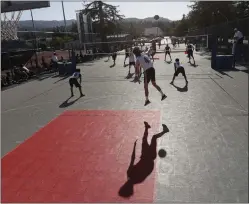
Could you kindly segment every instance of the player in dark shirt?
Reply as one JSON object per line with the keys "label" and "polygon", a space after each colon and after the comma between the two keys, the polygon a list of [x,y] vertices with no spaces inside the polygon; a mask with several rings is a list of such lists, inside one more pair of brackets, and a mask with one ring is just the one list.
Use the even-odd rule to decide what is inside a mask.
{"label": "player in dark shirt", "polygon": [[192,58],[194,62],[195,65],[195,60],[193,54],[194,48],[190,43],[189,45],[188,43],[187,48],[186,50],[188,55],[189,61],[190,64],[192,62],[190,61],[191,59]]}
{"label": "player in dark shirt", "polygon": [[172,61],[171,54],[170,55],[171,49],[168,44],[167,44],[165,48],[165,60],[163,61],[166,61],[166,56],[169,55],[170,57],[171,62]]}
{"label": "player in dark shirt", "polygon": [[125,53],[124,66],[125,68],[125,63],[127,58],[129,58],[129,50],[127,46],[125,48]]}
{"label": "player in dark shirt", "polygon": [[112,53],[113,65],[117,64],[116,63],[117,53],[117,48],[114,47]]}

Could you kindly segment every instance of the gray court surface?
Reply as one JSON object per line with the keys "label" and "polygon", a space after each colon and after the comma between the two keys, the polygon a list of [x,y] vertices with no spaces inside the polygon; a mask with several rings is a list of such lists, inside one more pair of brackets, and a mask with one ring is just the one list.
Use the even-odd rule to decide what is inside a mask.
{"label": "gray court surface", "polygon": [[162,102],[160,94],[150,85],[150,99],[152,103],[145,107],[143,84],[130,82],[134,79],[126,79],[129,67],[123,68],[124,55],[118,55],[116,67],[110,68],[112,61],[104,62],[107,58],[77,66],[83,71],[83,91],[86,96],[78,99],[79,92],[75,89],[75,96],[66,102],[70,95],[68,78],[50,77],[39,80],[34,80],[11,89],[2,91],[2,147],[1,151],[2,157],[37,131],[66,110],[71,109],[81,110],[86,109],[103,110],[157,109],[161,110],[162,122],[168,126],[170,133],[160,139],[158,149],[162,148],[167,151],[167,157],[157,160],[157,174],[155,202],[248,202],[248,71],[241,66],[235,71],[218,72],[210,68],[210,61],[204,56],[196,54],[197,67],[189,66],[186,56],[183,52],[176,52],[172,54],[173,60],[178,56],[185,66],[189,83],[188,88],[183,89],[185,82],[182,75],[175,79],[175,87],[169,84],[174,73],[173,64],[164,63],[164,54],[156,54],[160,59],[155,61],[157,83],[163,90],[168,97]]}

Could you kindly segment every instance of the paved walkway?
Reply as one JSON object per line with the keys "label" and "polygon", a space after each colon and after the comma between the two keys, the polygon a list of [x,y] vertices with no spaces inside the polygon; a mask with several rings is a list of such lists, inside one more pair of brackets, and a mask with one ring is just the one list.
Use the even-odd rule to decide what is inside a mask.
{"label": "paved walkway", "polygon": [[[165,101],[161,102],[159,94],[150,86],[150,94],[151,104],[144,107],[144,97],[143,84],[133,83],[131,79],[125,79],[128,69],[123,67],[123,56],[118,56],[116,67],[110,68],[111,62],[107,62],[103,59],[79,66],[83,73],[83,92],[87,95],[81,99],[77,97],[78,93],[75,89],[75,97],[65,102],[69,95],[68,79],[60,80],[60,78],[48,78],[41,81],[33,81],[2,92],[2,155],[7,155],[4,159],[8,161],[9,152],[40,129],[48,124],[52,120],[67,110],[160,110],[161,123],[166,124],[170,131],[158,140],[157,150],[164,149],[167,153],[166,158],[156,158],[155,178],[154,195],[153,199],[142,200],[137,197],[136,202],[236,202],[248,202],[248,196],[248,75],[241,66],[237,71],[224,72],[220,73],[210,68],[210,61],[203,56],[196,55],[197,68],[190,66],[184,53],[172,53],[173,58],[179,57],[185,66],[189,82],[188,90],[180,89],[186,85],[182,76],[175,79],[176,88],[170,85],[173,73],[173,65],[165,63],[163,54],[156,54],[159,58],[155,63],[157,81],[168,97]],[[139,127],[135,133],[140,142],[143,134],[143,120],[148,116],[141,114],[141,121],[136,114],[136,123]],[[75,200],[100,202],[104,200],[94,200],[94,195],[86,194],[89,198],[71,197],[71,201]],[[134,141],[132,137],[129,148],[122,150],[127,152],[127,160],[129,162]],[[25,162],[28,158],[24,157],[18,162]],[[122,130],[117,129],[115,134],[122,133]],[[134,196],[140,191],[135,189]],[[7,182],[6,178],[2,175],[3,179]],[[7,194],[3,194],[7,200]],[[70,202],[68,197],[65,201]],[[112,122],[112,127],[116,126]],[[157,132],[153,130],[151,134]],[[51,133],[55,137],[56,133]],[[116,150],[115,154],[120,151]],[[159,124],[157,128],[161,128]]]}

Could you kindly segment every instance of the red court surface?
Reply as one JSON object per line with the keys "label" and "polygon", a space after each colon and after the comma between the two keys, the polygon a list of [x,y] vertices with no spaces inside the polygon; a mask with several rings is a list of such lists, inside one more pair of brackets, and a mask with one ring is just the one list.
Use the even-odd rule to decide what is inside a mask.
{"label": "red court surface", "polygon": [[67,111],[51,122],[3,158],[2,159],[2,202],[16,202],[14,203],[29,202],[37,203],[40,202],[146,202],[150,203],[154,200],[155,168],[145,181],[134,186],[134,195],[128,199],[119,196],[118,193],[120,188],[127,180],[126,172],[129,165],[135,140],[138,139],[136,150],[136,162],[139,160],[141,152],[141,144],[144,131],[144,121],[147,121],[152,127],[149,131],[148,141],[150,141],[151,136],[161,130],[160,121],[160,111]]}

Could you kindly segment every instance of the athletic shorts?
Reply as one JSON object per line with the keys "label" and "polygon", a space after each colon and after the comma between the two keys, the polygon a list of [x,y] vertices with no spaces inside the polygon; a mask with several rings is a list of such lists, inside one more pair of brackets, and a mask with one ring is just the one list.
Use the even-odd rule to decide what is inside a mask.
{"label": "athletic shorts", "polygon": [[189,50],[188,53],[188,57],[192,57],[191,56],[193,57],[193,50]]}
{"label": "athletic shorts", "polygon": [[178,67],[175,72],[174,75],[174,76],[178,76],[180,73],[184,76],[186,76],[185,71],[186,70],[182,67]]}
{"label": "athletic shorts", "polygon": [[170,55],[170,51],[166,51],[165,54],[166,56],[167,54]]}
{"label": "athletic shorts", "polygon": [[135,62],[129,62],[129,66],[133,66],[131,65],[135,66]]}
{"label": "athletic shorts", "polygon": [[70,78],[69,81],[70,87],[73,87],[74,86],[78,88],[81,87],[81,86],[77,79],[75,78]]}
{"label": "athletic shorts", "polygon": [[152,67],[148,69],[144,72],[144,83],[146,83],[146,79],[148,84],[150,81],[155,82],[156,81],[155,76],[155,69]]}
{"label": "athletic shorts", "polygon": [[237,43],[238,44],[243,44],[244,37],[243,37],[239,39]]}
{"label": "athletic shorts", "polygon": [[112,58],[115,62],[117,55],[116,53],[115,53],[113,55],[112,53]]}

